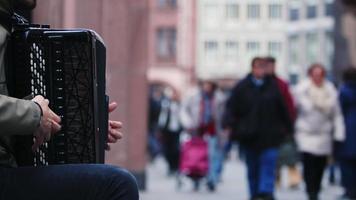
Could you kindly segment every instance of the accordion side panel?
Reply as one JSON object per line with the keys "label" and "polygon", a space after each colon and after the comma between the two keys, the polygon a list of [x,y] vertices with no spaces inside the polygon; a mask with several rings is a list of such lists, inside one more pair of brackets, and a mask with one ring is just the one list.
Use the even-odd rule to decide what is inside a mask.
{"label": "accordion side panel", "polygon": [[97,153],[97,160],[101,163],[105,163],[105,149],[107,140],[108,130],[108,124],[107,126],[108,118],[108,110],[109,98],[106,94],[106,50],[104,44],[99,40],[95,40],[95,54],[96,72],[97,70],[96,76],[96,80],[98,87],[97,86],[98,106],[98,110],[99,116],[98,114],[99,130],[96,137],[98,138],[96,144],[98,150]]}
{"label": "accordion side panel", "polygon": [[66,121],[67,147],[67,158],[69,163],[74,163],[78,162],[83,163],[91,163],[95,162],[95,136],[95,132],[93,90],[93,82],[92,75],[93,73],[90,46],[88,43],[82,42],[67,41],[63,43],[64,57],[63,63],[64,69],[64,78],[66,83],[65,92],[67,95],[65,96],[66,102],[66,116],[65,123]]}

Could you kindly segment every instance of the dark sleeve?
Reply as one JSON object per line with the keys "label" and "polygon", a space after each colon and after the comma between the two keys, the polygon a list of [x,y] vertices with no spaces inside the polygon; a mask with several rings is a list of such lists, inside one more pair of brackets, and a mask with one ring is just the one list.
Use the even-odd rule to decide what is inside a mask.
{"label": "dark sleeve", "polygon": [[31,10],[35,8],[37,3],[37,0],[13,0],[14,2],[14,7],[17,9]]}
{"label": "dark sleeve", "polygon": [[294,132],[294,120],[292,120],[292,117],[291,119],[290,114],[284,106],[283,116],[284,120],[283,120],[285,124],[286,129],[288,134],[293,134]]}
{"label": "dark sleeve", "polygon": [[236,122],[236,120],[238,116],[240,101],[242,99],[240,99],[242,91],[242,83],[238,83],[232,90],[230,95],[226,102],[223,117],[222,124],[223,128],[232,128]]}
{"label": "dark sleeve", "polygon": [[339,95],[339,100],[341,109],[344,114],[347,109],[348,105],[348,100],[347,93],[344,87],[341,87]]}

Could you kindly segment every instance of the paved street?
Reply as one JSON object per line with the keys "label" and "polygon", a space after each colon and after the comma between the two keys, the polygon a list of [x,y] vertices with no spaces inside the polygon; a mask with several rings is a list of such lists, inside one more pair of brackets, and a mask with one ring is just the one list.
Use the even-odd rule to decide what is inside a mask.
{"label": "paved street", "polygon": [[[176,185],[176,181],[174,177],[167,178],[165,164],[162,159],[157,159],[153,164],[148,167],[148,188],[146,192],[142,192],[140,199],[143,200],[247,200],[248,198],[245,176],[245,168],[243,164],[236,160],[234,160],[227,162],[223,176],[223,181],[219,186],[217,192],[213,193],[208,192],[204,184],[200,185],[202,186],[199,192],[194,192],[192,189],[192,185],[189,179],[184,179],[182,188],[178,192]],[[304,195],[303,189],[297,190],[291,190],[282,187],[277,193],[277,200],[302,200],[306,199]],[[328,186],[328,184],[324,183],[324,189],[320,200],[336,200],[342,193],[342,189],[338,187]],[[286,180],[282,181],[286,183]]]}

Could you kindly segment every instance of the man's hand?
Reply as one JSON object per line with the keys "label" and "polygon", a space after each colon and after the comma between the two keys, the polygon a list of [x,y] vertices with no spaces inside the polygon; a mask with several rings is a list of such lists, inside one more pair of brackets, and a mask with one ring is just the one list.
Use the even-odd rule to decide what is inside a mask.
{"label": "man's hand", "polygon": [[34,132],[35,140],[32,149],[33,151],[37,150],[39,146],[45,142],[50,140],[51,136],[51,134],[53,134],[59,131],[61,127],[59,124],[61,120],[59,116],[54,113],[49,107],[49,101],[42,96],[39,95],[31,100],[35,102],[41,107],[43,114],[41,119],[39,128]]}
{"label": "man's hand", "polygon": [[[109,119],[108,128],[108,139],[106,147],[107,147],[106,150],[110,150],[109,142],[110,143],[115,143],[120,139],[122,138],[122,133],[118,131],[122,128],[122,123],[118,121],[110,120]],[[109,104],[109,113],[113,112],[117,107],[118,106],[116,102],[113,102]]]}

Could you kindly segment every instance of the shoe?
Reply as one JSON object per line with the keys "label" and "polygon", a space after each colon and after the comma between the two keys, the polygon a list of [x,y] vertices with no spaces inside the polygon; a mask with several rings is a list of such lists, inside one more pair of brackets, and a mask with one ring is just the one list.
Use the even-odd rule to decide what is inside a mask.
{"label": "shoe", "polygon": [[207,185],[208,189],[210,192],[214,192],[216,189],[216,187],[214,183],[210,182],[208,182]]}
{"label": "shoe", "polygon": [[195,192],[199,191],[200,187],[200,180],[198,179],[194,179],[193,182],[193,189]]}
{"label": "shoe", "polygon": [[275,200],[275,199],[272,194],[260,194],[258,195],[251,200]]}
{"label": "shoe", "polygon": [[316,194],[309,194],[308,196],[308,200],[319,200],[318,195]]}

